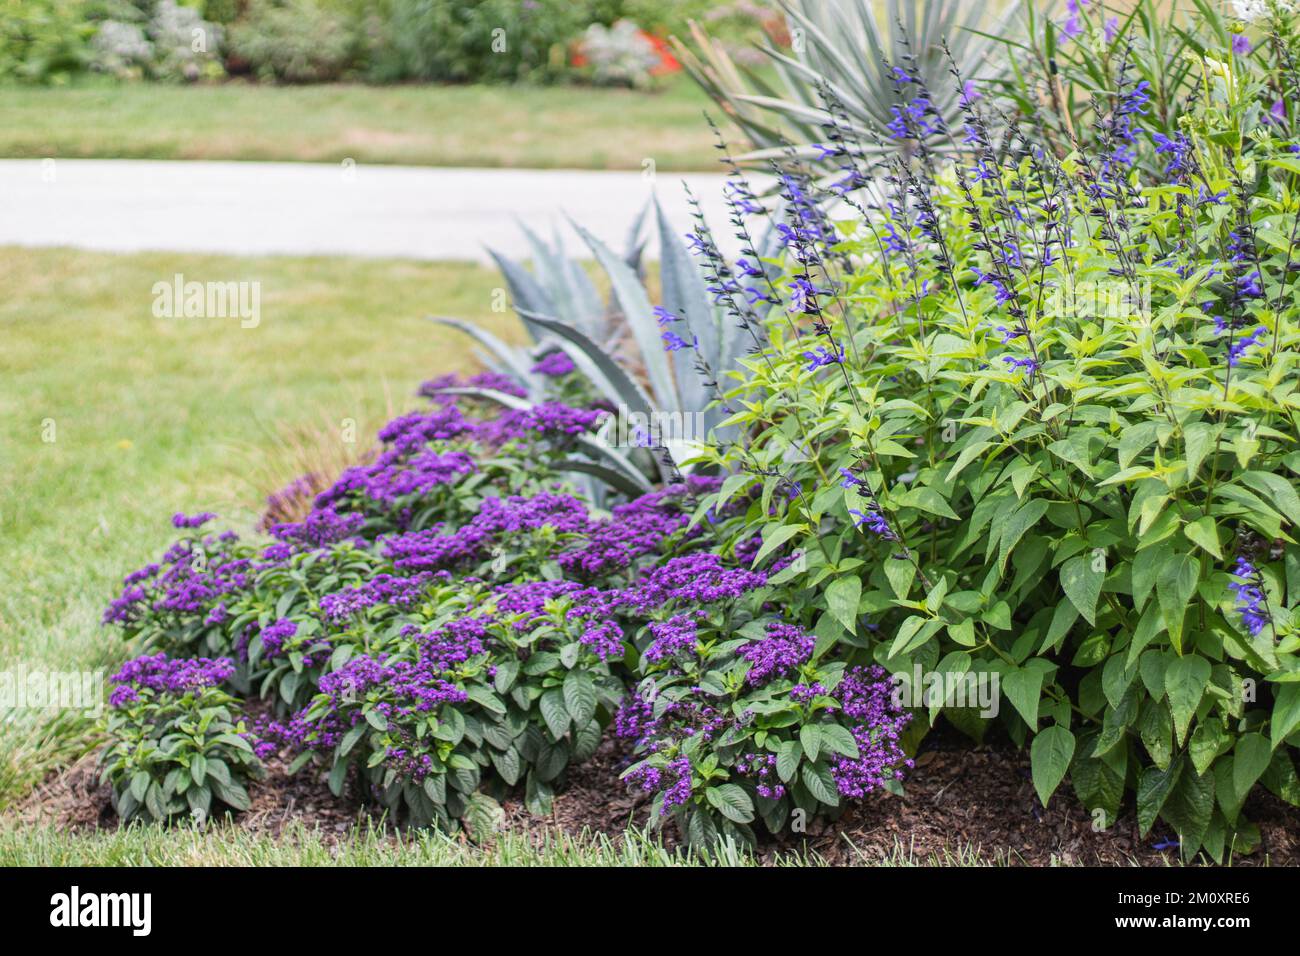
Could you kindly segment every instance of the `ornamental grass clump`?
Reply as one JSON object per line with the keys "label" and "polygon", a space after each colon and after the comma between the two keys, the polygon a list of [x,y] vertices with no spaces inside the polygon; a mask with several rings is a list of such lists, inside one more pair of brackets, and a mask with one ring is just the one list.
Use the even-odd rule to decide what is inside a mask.
{"label": "ornamental grass clump", "polygon": [[[1262,56],[1245,58],[1224,47],[1194,56],[1195,90],[1175,104],[1177,136],[1150,128],[1151,90],[1131,56],[1115,55],[1095,124],[1066,145],[1038,139],[1037,130],[1001,116],[995,97],[955,71],[961,126],[933,111],[934,95],[906,58],[893,66],[902,101],[894,134],[909,146],[889,153],[858,141],[831,89],[824,89],[826,150],[848,175],[823,192],[797,161],[775,166],[785,204],[782,309],[764,323],[770,345],[750,357],[746,380],[727,391],[739,440],[700,455],[699,463],[730,475],[701,505],[720,511],[739,494],[755,502],[717,534],[762,538],[758,559],[780,547],[802,551],[801,569],[767,597],[791,620],[808,621],[809,641],[783,635],[771,652],[741,650],[753,672],[776,673],[791,723],[807,720],[794,688],[820,681],[826,690],[811,697],[863,751],[830,674],[801,670],[873,663],[893,674],[957,674],[996,691],[996,718],[942,697],[911,707],[910,740],[943,718],[978,739],[995,723],[1030,750],[1034,785],[1045,803],[1066,779],[1102,829],[1133,806],[1143,836],[1161,821],[1179,835],[1184,855],[1243,853],[1259,838],[1241,809],[1257,784],[1300,805],[1294,758],[1300,739],[1300,548],[1296,546],[1300,335],[1300,141],[1289,106],[1277,107],[1277,90],[1297,91],[1295,15],[1268,26]],[[777,744],[777,779],[815,787],[790,765],[793,741]],[[705,668],[735,652],[704,636],[695,650]],[[838,731],[809,747],[800,734],[803,759],[849,744]],[[960,146],[952,162],[931,150],[936,137]],[[658,770],[677,803],[688,786]],[[733,688],[746,680],[738,666],[717,679]],[[725,294],[769,295],[762,281]],[[716,243],[696,236],[704,259],[716,257]],[[746,766],[768,768],[761,748]],[[897,727],[885,708],[886,742]]]}

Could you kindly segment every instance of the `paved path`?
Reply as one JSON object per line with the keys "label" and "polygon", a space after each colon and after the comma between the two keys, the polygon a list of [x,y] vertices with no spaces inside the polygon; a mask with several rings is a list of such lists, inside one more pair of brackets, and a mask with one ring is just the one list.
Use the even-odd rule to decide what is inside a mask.
{"label": "paved path", "polygon": [[[681,182],[684,177],[700,199],[725,251],[734,254],[721,201],[722,176],[709,174],[664,174],[652,178],[636,172],[495,170],[287,163],[59,160],[0,160],[0,245],[65,246],[111,251],[171,250],[239,254],[313,254],[487,261],[485,245],[519,257],[528,253],[518,220],[548,236],[565,212],[620,252],[632,221],[654,191],[668,215],[683,232],[691,223]],[[566,247],[576,253],[581,244],[565,223]]]}

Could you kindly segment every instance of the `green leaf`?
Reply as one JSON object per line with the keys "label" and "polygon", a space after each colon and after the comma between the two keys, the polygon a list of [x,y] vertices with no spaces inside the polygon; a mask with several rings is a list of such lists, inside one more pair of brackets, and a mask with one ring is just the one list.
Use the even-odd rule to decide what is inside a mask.
{"label": "green leaf", "polygon": [[137,802],[144,802],[151,780],[151,776],[145,771],[141,770],[135,772],[131,778],[130,787],[130,792]]}
{"label": "green leaf", "polygon": [[686,830],[687,841],[692,847],[706,849],[715,846],[720,838],[716,825],[708,812],[702,809],[694,809],[689,815]]}
{"label": "green leaf", "polygon": [[819,726],[814,724],[806,724],[800,727],[800,741],[803,751],[810,761],[816,761],[821,750],[822,737]]}
{"label": "green leaf", "polygon": [[1202,463],[1215,443],[1219,428],[1208,423],[1201,422],[1188,425],[1184,432],[1187,463],[1188,481],[1195,480]]}
{"label": "green leaf", "polygon": [[1079,615],[1077,609],[1070,600],[1057,603],[1046,635],[1038,653],[1046,653],[1060,647]]}
{"label": "green leaf", "polygon": [[899,497],[896,502],[899,507],[914,507],[932,514],[959,520],[959,516],[948,503],[935,489],[923,486],[911,489]]}
{"label": "green leaf", "polygon": [[1141,738],[1154,764],[1162,770],[1167,768],[1173,756],[1173,727],[1171,714],[1163,701],[1151,700],[1144,705],[1139,729]]}
{"label": "green leaf", "polygon": [[1076,433],[1069,438],[1056,441],[1049,445],[1047,450],[1058,458],[1067,463],[1072,464],[1086,475],[1092,477],[1092,471],[1090,459],[1089,436],[1084,433]]}
{"label": "green leaf", "polygon": [[1245,796],[1268,767],[1272,757],[1272,748],[1268,740],[1259,733],[1248,733],[1239,738],[1234,749],[1233,783],[1234,791]]}
{"label": "green leaf", "polygon": [[1176,787],[1168,798],[1161,815],[1178,833],[1181,845],[1180,849],[1183,860],[1191,860],[1199,849],[1212,819],[1215,799],[1215,777],[1209,773],[1199,774],[1184,770]]}
{"label": "green leaf", "polygon": [[1164,674],[1164,690],[1172,712],[1178,745],[1183,745],[1191,719],[1199,705],[1211,675],[1211,664],[1199,656],[1190,655],[1185,657],[1176,657],[1168,661]]}
{"label": "green leaf", "polygon": [[1045,807],[1067,772],[1075,752],[1076,742],[1074,736],[1066,727],[1053,725],[1036,734],[1031,745],[1031,764],[1033,784],[1041,802]]}
{"label": "green leaf", "polygon": [[191,759],[190,770],[191,776],[197,786],[202,787],[206,778],[207,770],[207,761],[203,754],[197,754]]}
{"label": "green leaf", "polygon": [[213,793],[226,804],[238,811],[247,810],[251,804],[249,797],[243,786],[237,783],[226,784],[214,778],[210,781]]}
{"label": "green leaf", "polygon": [[328,779],[328,785],[331,792],[337,797],[342,795],[348,772],[350,765],[350,761],[339,759],[332,766]]}
{"label": "green leaf", "polygon": [[838,724],[832,723],[820,724],[821,738],[821,743],[824,749],[847,757],[851,759],[857,759],[860,755],[860,750],[856,740],[850,730]]}
{"label": "green leaf", "polygon": [[518,660],[504,660],[498,663],[494,679],[494,685],[498,693],[504,694],[508,692],[516,679],[520,666]]}
{"label": "green leaf", "polygon": [[1163,771],[1155,767],[1149,767],[1144,770],[1139,780],[1137,799],[1139,830],[1141,836],[1145,837],[1152,827],[1181,773],[1183,764],[1181,759],[1172,763],[1168,769]]}
{"label": "green leaf", "polygon": [[1000,540],[999,569],[1005,570],[1007,562],[1012,551],[1027,531],[1036,525],[1048,511],[1050,504],[1046,499],[1031,499],[1019,508],[1006,523],[1002,531]]}
{"label": "green leaf", "polygon": [[758,566],[764,558],[795,535],[806,530],[806,526],[801,525],[778,525],[770,533],[765,535],[763,544],[754,558],[752,566]]}
{"label": "green leaf", "polygon": [[729,782],[706,789],[706,798],[723,816],[737,823],[746,824],[754,820],[754,807],[749,795],[739,786]]}
{"label": "green leaf", "polygon": [[1291,483],[1280,475],[1269,472],[1257,471],[1250,471],[1239,477],[1244,484],[1265,495],[1289,524],[1295,524],[1300,518],[1300,496]]}
{"label": "green leaf", "polygon": [[1205,515],[1184,527],[1184,533],[1188,539],[1221,561],[1223,556],[1215,522],[1211,516]]}
{"label": "green leaf", "polygon": [[904,601],[910,592],[911,587],[916,575],[917,567],[911,560],[890,558],[883,562],[886,577],[897,598]]}
{"label": "green leaf", "polygon": [[1300,725],[1300,683],[1293,682],[1280,685],[1274,691],[1275,700],[1270,723],[1271,746],[1275,749]]}
{"label": "green leaf", "polygon": [[959,475],[962,470],[987,449],[992,447],[993,443],[986,440],[981,440],[968,445],[963,449],[944,481],[950,484]]}
{"label": "green leaf", "polygon": [[585,726],[595,714],[597,702],[595,687],[590,674],[583,670],[572,670],[566,675],[563,686],[563,695],[566,708],[576,726]]}
{"label": "green leaf", "polygon": [[505,751],[489,750],[489,756],[497,772],[507,785],[514,786],[522,776],[522,764],[516,748],[512,747]]}
{"label": "green leaf", "polygon": [[1165,623],[1175,650],[1182,653],[1182,626],[1189,604],[1196,590],[1200,572],[1200,562],[1189,554],[1183,553],[1164,558],[1157,574],[1156,583],[1157,595]]}
{"label": "green leaf", "polygon": [[828,768],[824,764],[806,763],[802,767],[802,779],[809,792],[820,802],[833,807],[839,804],[839,795],[832,776]]}
{"label": "green leaf", "polygon": [[788,783],[795,777],[802,755],[802,748],[798,741],[789,740],[782,743],[777,753],[777,773],[783,783]]}
{"label": "green leaf", "polygon": [[1040,669],[1023,667],[1007,672],[1002,678],[1001,683],[1002,691],[1031,729],[1036,731],[1044,672]]}
{"label": "green leaf", "polygon": [[1188,748],[1194,767],[1198,773],[1205,773],[1224,749],[1229,737],[1221,722],[1216,719],[1201,720],[1191,735]]}
{"label": "green leaf", "polygon": [[839,575],[827,588],[825,594],[829,613],[851,634],[856,633],[858,608],[861,597],[861,580],[853,573]]}
{"label": "green leaf", "polygon": [[908,653],[923,644],[944,625],[940,619],[928,619],[919,615],[913,615],[904,620],[898,629],[896,636],[889,649],[889,656],[894,657]]}
{"label": "green leaf", "polygon": [[1105,572],[1094,570],[1091,555],[1078,555],[1063,563],[1059,572],[1060,583],[1070,601],[1091,626],[1096,624],[1096,608]]}
{"label": "green leaf", "polygon": [[559,740],[567,731],[570,724],[571,718],[565,703],[563,692],[558,688],[554,688],[543,693],[540,699],[540,710],[544,721],[553,738]]}

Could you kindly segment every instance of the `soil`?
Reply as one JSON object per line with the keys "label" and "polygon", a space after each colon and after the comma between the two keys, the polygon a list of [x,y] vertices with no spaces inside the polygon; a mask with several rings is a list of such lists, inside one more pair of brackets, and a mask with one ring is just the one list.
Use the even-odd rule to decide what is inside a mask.
{"label": "soil", "polygon": [[[956,862],[960,846],[984,861],[1020,865],[1177,865],[1177,847],[1155,848],[1172,842],[1172,834],[1157,829],[1140,840],[1131,806],[1108,831],[1094,832],[1090,816],[1064,783],[1046,809],[1040,806],[1032,785],[1027,754],[1003,743],[972,748],[968,740],[935,732],[927,738],[901,798],[885,794],[848,810],[837,821],[810,822],[807,834],[762,842],[757,852],[767,861],[780,851],[808,851],[835,865],[865,864],[894,857],[899,846],[922,863]],[[617,841],[629,824],[643,826],[649,821],[649,800],[616,784],[626,756],[611,738],[606,740],[590,762],[573,769],[555,800],[550,819],[531,817],[518,796],[504,801],[505,827],[540,842],[555,831],[601,833]],[[327,842],[340,840],[368,815],[354,794],[335,799],[319,773],[307,769],[290,777],[283,761],[271,760],[266,779],[249,787],[253,806],[236,820],[239,828],[275,836],[291,823],[317,828]],[[92,756],[49,779],[11,814],[19,823],[86,832],[117,826],[106,787],[98,785]],[[1261,828],[1261,846],[1252,856],[1235,858],[1234,865],[1300,865],[1300,810],[1259,792],[1248,801],[1244,813]],[[663,833],[666,845],[677,845],[677,835],[671,826]]]}

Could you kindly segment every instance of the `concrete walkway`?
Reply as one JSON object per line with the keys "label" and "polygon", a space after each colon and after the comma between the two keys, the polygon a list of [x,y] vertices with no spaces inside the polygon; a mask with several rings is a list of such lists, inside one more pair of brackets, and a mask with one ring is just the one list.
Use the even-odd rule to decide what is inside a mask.
{"label": "concrete walkway", "polygon": [[[0,244],[73,247],[109,251],[182,251],[239,254],[307,254],[487,261],[486,245],[516,257],[529,254],[518,221],[547,235],[560,223],[571,253],[585,248],[564,222],[564,212],[620,252],[632,222],[654,191],[681,233],[692,223],[681,181],[685,179],[702,203],[725,253],[736,253],[721,198],[723,176],[708,174],[663,174],[653,178],[636,172],[499,170],[285,163],[59,160],[0,160]],[[658,256],[653,228],[649,255]]]}

